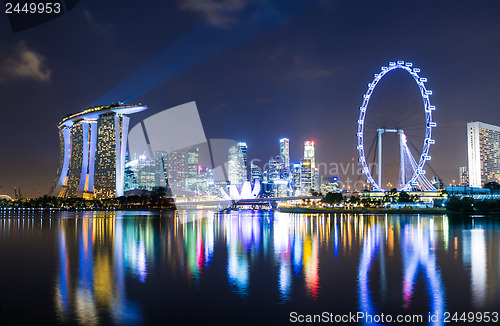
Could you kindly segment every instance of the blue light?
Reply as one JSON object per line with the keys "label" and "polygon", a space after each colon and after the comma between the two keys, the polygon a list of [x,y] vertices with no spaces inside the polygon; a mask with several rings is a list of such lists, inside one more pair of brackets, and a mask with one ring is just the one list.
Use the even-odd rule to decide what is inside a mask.
{"label": "blue light", "polygon": [[427,78],[423,78],[425,77],[421,78],[420,77],[420,82],[427,82]]}
{"label": "blue light", "polygon": [[332,178],[334,182],[338,181],[338,177],[334,177]]}
{"label": "blue light", "polygon": [[418,73],[420,72],[420,69],[418,68],[413,68],[413,72]]}

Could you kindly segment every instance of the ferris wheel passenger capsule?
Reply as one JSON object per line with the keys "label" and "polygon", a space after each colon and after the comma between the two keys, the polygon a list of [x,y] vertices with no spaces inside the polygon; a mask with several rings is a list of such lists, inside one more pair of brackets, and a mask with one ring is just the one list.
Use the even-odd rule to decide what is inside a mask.
{"label": "ferris wheel passenger capsule", "polygon": [[408,67],[412,67],[413,64],[410,62],[406,62],[406,64],[404,64]]}
{"label": "ferris wheel passenger capsule", "polygon": [[420,69],[418,68],[413,68],[413,72],[418,73],[420,72]]}
{"label": "ferris wheel passenger capsule", "polygon": [[427,78],[423,77],[421,79],[420,77],[420,82],[427,82]]}
{"label": "ferris wheel passenger capsule", "polygon": [[397,60],[397,64],[400,65],[404,65],[404,61],[399,60],[398,62]]}
{"label": "ferris wheel passenger capsule", "polygon": [[396,63],[394,62],[389,62],[389,66],[391,66],[391,67],[396,65]]}

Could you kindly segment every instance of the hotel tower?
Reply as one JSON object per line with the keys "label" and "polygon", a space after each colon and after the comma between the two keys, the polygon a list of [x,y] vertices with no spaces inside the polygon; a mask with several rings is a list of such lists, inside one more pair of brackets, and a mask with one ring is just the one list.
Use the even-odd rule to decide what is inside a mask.
{"label": "hotel tower", "polygon": [[500,182],[500,127],[480,122],[469,122],[467,126],[468,152],[468,168],[469,186],[474,187],[482,187],[486,183],[491,181]]}
{"label": "hotel tower", "polygon": [[127,139],[130,119],[127,115],[145,110],[146,106],[126,105],[119,103],[114,103],[108,106],[91,107],[81,112],[64,117],[59,124],[60,154],[59,167],[56,180],[50,194],[58,197],[69,198],[102,199],[123,196],[124,186],[124,178],[125,158],[127,146]]}

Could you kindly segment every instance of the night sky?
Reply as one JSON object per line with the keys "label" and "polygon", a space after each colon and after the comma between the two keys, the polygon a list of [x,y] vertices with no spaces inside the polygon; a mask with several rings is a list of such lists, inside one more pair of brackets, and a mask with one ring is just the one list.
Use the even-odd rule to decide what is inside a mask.
{"label": "night sky", "polygon": [[157,112],[191,101],[196,101],[207,138],[224,138],[247,142],[249,158],[267,159],[279,153],[279,138],[289,137],[291,161],[296,162],[302,157],[304,140],[315,139],[317,162],[345,164],[357,160],[356,141],[356,125],[363,94],[380,67],[396,60],[409,61],[421,69],[420,76],[428,78],[427,87],[433,91],[432,104],[436,106],[434,136],[437,144],[431,147],[432,167],[447,184],[458,178],[458,167],[467,165],[466,123],[473,120],[500,125],[500,113],[497,99],[500,83],[500,1],[322,1],[318,0],[296,1],[224,0],[118,1],[81,0],[74,9],[47,23],[14,34],[3,8],[0,17],[0,88],[1,108],[0,131],[0,193],[14,195],[14,187],[21,188],[25,197],[44,195],[48,192],[56,176],[59,158],[58,123],[64,115],[77,112],[103,100],[111,99],[146,104],[150,109],[131,117],[131,126]]}

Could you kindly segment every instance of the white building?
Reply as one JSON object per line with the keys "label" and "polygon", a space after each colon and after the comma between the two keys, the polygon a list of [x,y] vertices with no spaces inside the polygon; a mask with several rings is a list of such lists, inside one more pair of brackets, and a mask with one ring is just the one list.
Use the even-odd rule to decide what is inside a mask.
{"label": "white building", "polygon": [[468,166],[469,186],[474,187],[481,187],[487,182],[493,181],[500,182],[500,127],[480,122],[469,122],[467,126],[468,156]]}

